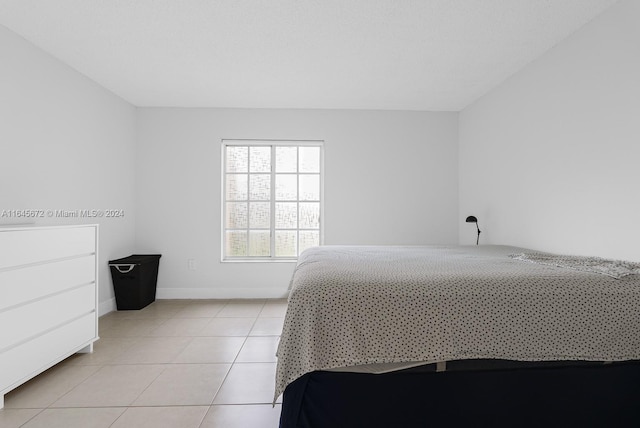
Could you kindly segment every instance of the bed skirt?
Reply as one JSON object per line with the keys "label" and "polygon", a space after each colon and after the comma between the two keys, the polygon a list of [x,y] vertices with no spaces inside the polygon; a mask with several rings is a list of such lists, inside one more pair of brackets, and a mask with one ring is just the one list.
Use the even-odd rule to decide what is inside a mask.
{"label": "bed skirt", "polygon": [[306,374],[290,384],[284,391],[280,428],[301,428],[452,427],[635,427],[640,426],[640,361],[605,364],[581,363],[562,367],[542,365],[534,368],[512,368],[489,370],[451,370],[437,373],[433,365],[382,374],[345,373],[317,371]]}

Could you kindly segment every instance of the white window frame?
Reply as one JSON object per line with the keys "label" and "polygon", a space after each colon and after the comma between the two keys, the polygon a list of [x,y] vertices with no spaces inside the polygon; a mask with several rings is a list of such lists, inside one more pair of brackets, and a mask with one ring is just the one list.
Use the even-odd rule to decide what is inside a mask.
{"label": "white window frame", "polygon": [[[323,225],[324,211],[324,140],[296,140],[244,139],[222,139],[221,144],[221,239],[221,262],[293,262],[297,261],[297,256],[287,257],[275,255],[275,206],[276,202],[275,195],[275,150],[276,146],[303,147],[320,147],[320,170],[319,174],[320,190],[319,246],[324,244],[324,229]],[[226,165],[226,150],[227,146],[267,146],[271,147],[271,171],[270,202],[271,206],[270,223],[270,256],[239,256],[235,257],[226,255],[226,216],[227,202],[232,202],[226,200],[226,180],[227,176]],[[290,229],[298,232],[298,241],[295,246],[299,256],[299,247],[300,231],[305,231],[299,227],[295,229]],[[301,201],[296,197],[297,204],[308,201]],[[299,171],[294,173],[298,178],[301,174]],[[251,230],[247,224],[247,231]]]}

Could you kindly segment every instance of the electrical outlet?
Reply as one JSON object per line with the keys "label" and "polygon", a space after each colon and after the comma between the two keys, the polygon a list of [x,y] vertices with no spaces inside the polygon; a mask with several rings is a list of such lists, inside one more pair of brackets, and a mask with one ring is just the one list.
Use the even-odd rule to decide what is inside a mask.
{"label": "electrical outlet", "polygon": [[197,266],[196,260],[194,259],[188,259],[187,263],[189,271],[190,270],[196,270]]}

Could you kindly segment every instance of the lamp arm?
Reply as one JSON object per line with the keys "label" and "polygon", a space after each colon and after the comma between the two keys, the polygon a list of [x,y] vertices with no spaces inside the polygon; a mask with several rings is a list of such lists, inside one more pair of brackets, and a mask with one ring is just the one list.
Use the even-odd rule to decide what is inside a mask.
{"label": "lamp arm", "polygon": [[477,240],[476,245],[479,245],[479,239],[481,231],[480,230],[477,222],[476,221],[477,233]]}

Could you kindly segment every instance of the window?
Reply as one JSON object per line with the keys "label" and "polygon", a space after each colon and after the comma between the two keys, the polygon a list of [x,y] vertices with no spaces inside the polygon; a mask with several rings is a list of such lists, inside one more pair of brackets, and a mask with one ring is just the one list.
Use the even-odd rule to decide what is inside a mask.
{"label": "window", "polygon": [[321,220],[322,216],[322,142],[312,141],[269,141],[223,140],[223,260],[270,260],[295,259],[304,249],[321,244],[322,238]]}

